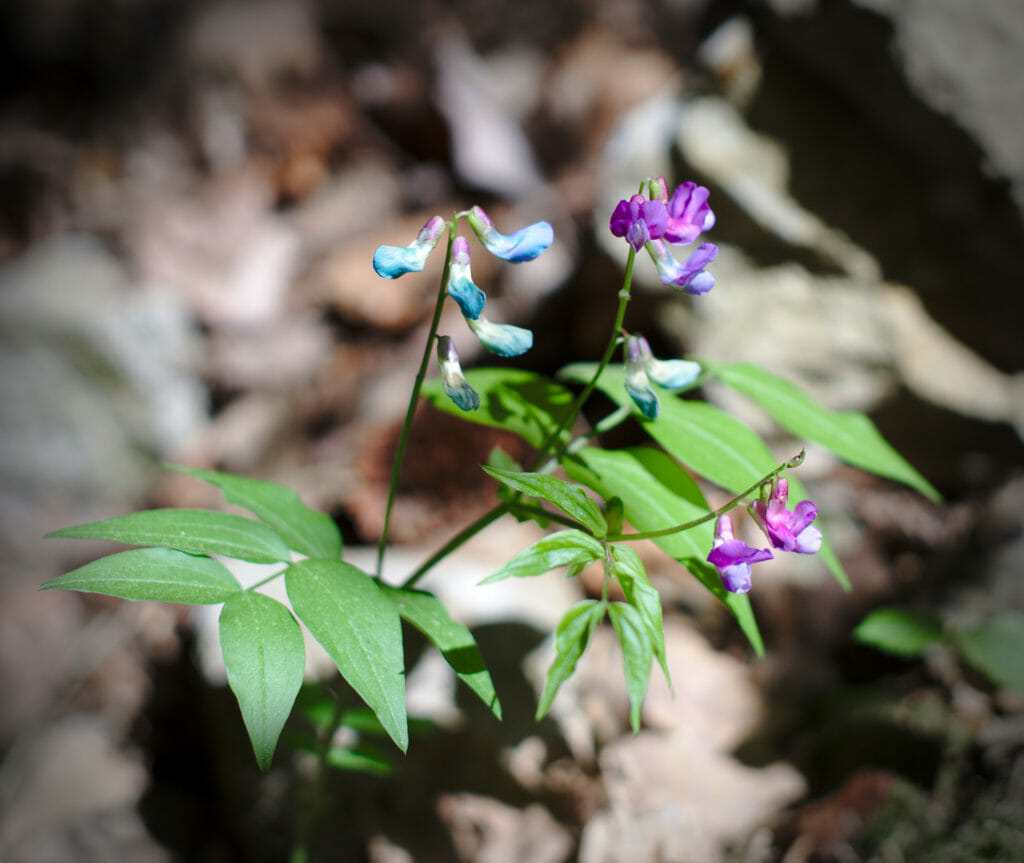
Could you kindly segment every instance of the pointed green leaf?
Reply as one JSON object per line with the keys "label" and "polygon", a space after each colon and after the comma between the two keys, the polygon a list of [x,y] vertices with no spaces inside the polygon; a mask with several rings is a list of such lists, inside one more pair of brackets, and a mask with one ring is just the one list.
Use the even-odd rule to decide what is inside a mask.
{"label": "pointed green leaf", "polygon": [[605,604],[594,600],[584,600],[569,609],[559,623],[555,633],[555,646],[556,656],[548,672],[544,690],[537,709],[536,717],[539,721],[547,712],[559,688],[572,674],[580,657],[584,652],[594,628],[603,617],[606,609]]}
{"label": "pointed green leaf", "polygon": [[[735,494],[745,491],[749,486],[775,469],[778,465],[768,448],[756,433],[740,422],[712,405],[699,401],[682,399],[665,393],[657,420],[643,422],[645,430],[675,458],[712,482]],[[597,385],[614,401],[628,408],[632,403],[624,388],[624,373],[621,365],[611,365],[604,371]],[[849,589],[849,580],[825,535],[819,557],[845,589]],[[572,379],[588,379],[593,372],[588,364],[575,364],[561,370],[558,376]],[[797,492],[798,485],[791,478],[790,501],[791,510],[802,499]]]}
{"label": "pointed green leaf", "polygon": [[341,536],[333,520],[325,513],[306,506],[295,491],[277,483],[215,471],[198,469],[175,465],[167,465],[173,470],[184,473],[219,487],[227,501],[247,509],[284,539],[290,548],[308,557],[329,558],[340,558],[342,546]]}
{"label": "pointed green leaf", "polygon": [[[707,515],[709,510],[703,496],[690,476],[667,453],[648,447],[634,447],[621,450],[585,449],[563,464],[568,474],[606,497],[617,496],[623,500],[625,518],[638,532],[651,531],[689,522]],[[713,544],[713,522],[707,521],[691,529],[651,540],[685,566],[730,609],[758,655],[764,655],[763,643],[747,595],[731,593],[725,590],[716,571],[705,559]]]}
{"label": "pointed green leaf", "polygon": [[195,604],[213,604],[222,602],[240,591],[241,587],[233,575],[220,563],[207,557],[195,556],[166,548],[146,548],[111,554],[46,582],[39,589],[66,589],[97,593],[133,600],[154,600]]}
{"label": "pointed green leaf", "polygon": [[608,612],[622,649],[626,682],[630,701],[630,721],[634,732],[639,732],[642,706],[648,687],[654,650],[648,633],[648,629],[640,612],[632,606],[616,602],[609,605]]}
{"label": "pointed green leaf", "polygon": [[408,746],[408,725],[405,706],[404,667],[401,625],[397,607],[370,576],[348,563],[334,560],[308,559],[290,565],[285,575],[286,590],[296,614],[336,663],[343,677],[375,713],[397,746],[404,752]]}
{"label": "pointed green leaf", "polygon": [[966,631],[953,633],[954,639],[969,663],[995,683],[1001,686],[1011,687],[1024,692],[1024,615],[1010,611],[997,615],[979,626]]}
{"label": "pointed green leaf", "polygon": [[880,608],[873,611],[862,620],[853,631],[853,637],[858,641],[889,653],[906,657],[918,656],[930,645],[940,640],[943,634],[943,627],[941,621],[932,615],[925,615],[905,609],[895,608]]}
{"label": "pointed green leaf", "polygon": [[[479,368],[466,371],[467,380],[480,396],[481,404],[479,410],[463,413],[445,394],[439,378],[424,382],[422,394],[437,409],[454,414],[465,420],[487,426],[501,428],[517,434],[534,447],[539,449],[554,432],[567,412],[573,400],[572,393],[550,379],[528,371],[509,368]],[[563,441],[569,440],[569,430],[563,430],[558,437]]]}
{"label": "pointed green leaf", "polygon": [[279,602],[255,591],[245,591],[226,601],[220,616],[220,641],[229,684],[237,699],[260,769],[268,771],[282,729],[290,713],[303,679],[305,651],[301,629],[289,610]]}
{"label": "pointed green leaf", "polygon": [[659,593],[650,583],[639,555],[632,547],[624,545],[616,545],[611,548],[614,559],[613,570],[622,588],[628,604],[635,608],[640,612],[648,631],[654,651],[667,681],[671,687],[671,678],[667,662],[661,602]]}
{"label": "pointed green leaf", "polygon": [[839,412],[829,410],[819,405],[802,389],[750,363],[728,364],[709,363],[705,365],[726,385],[760,404],[781,425],[799,438],[815,442],[827,448],[848,463],[864,470],[904,483],[935,502],[942,500],[940,494],[884,439],[870,419],[862,413],[853,411]]}
{"label": "pointed green leaf", "polygon": [[388,775],[393,772],[394,766],[387,754],[370,744],[362,742],[350,747],[335,746],[330,748],[327,755],[327,764],[332,768],[345,771],[368,773],[376,775]]}
{"label": "pointed green leaf", "polygon": [[528,577],[542,574],[560,566],[569,566],[584,565],[603,556],[604,551],[600,542],[589,535],[577,530],[569,529],[545,537],[520,552],[480,583],[485,584],[492,583],[510,577]]}
{"label": "pointed green leaf", "polygon": [[588,528],[598,537],[604,536],[607,530],[605,519],[597,505],[582,488],[546,474],[504,470],[491,467],[484,467],[485,472],[509,487],[524,493],[550,502],[578,522]]}
{"label": "pointed green leaf", "polygon": [[257,563],[267,563],[291,560],[288,546],[274,531],[259,522],[236,515],[201,509],[166,508],[142,511],[119,517],[63,529],[49,533],[46,537],[100,539],[131,545],[166,547],[193,554],[216,554]]}
{"label": "pointed green leaf", "polygon": [[444,605],[432,594],[416,590],[385,587],[385,592],[395,604],[401,617],[425,635],[441,653],[460,679],[470,687],[491,710],[498,719],[502,718],[501,707],[494,685],[475,640],[468,627],[451,619]]}

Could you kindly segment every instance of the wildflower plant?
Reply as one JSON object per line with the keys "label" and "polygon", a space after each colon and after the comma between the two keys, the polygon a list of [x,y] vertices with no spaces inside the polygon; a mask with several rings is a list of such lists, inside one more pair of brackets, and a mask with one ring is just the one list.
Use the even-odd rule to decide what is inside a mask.
{"label": "wildflower plant", "polygon": [[[326,765],[385,770],[388,758],[361,746],[334,743],[340,726],[366,732],[368,717],[403,753],[409,744],[402,620],[417,629],[438,648],[462,681],[500,718],[500,700],[471,631],[451,617],[437,597],[416,587],[423,577],[462,544],[503,516],[537,520],[554,530],[494,569],[482,584],[565,569],[571,577],[595,562],[604,573],[600,597],[583,599],[567,612],[554,631],[555,655],[536,709],[542,718],[586,649],[591,634],[607,618],[621,645],[632,727],[637,730],[653,662],[668,676],[661,602],[634,544],[652,541],[726,605],[758,655],[764,650],[748,594],[757,588],[756,564],[785,553],[817,554],[845,588],[849,582],[794,471],[804,454],[778,464],[761,438],[741,421],[697,397],[697,387],[713,379],[757,403],[796,438],[827,448],[849,464],[907,484],[934,500],[938,494],[883,438],[863,414],[827,411],[800,389],[753,364],[726,364],[709,359],[655,358],[644,336],[624,329],[637,254],[647,251],[663,283],[697,298],[714,287],[715,244],[700,239],[716,224],[706,187],[683,182],[669,196],[664,178],[644,180],[637,193],[618,202],[608,229],[626,241],[624,278],[600,360],[562,367],[554,379],[518,368],[461,368],[456,345],[468,336],[438,332],[443,306],[449,297],[457,304],[472,335],[498,357],[519,357],[534,344],[530,330],[485,317],[486,294],[472,279],[469,238],[460,232],[466,224],[486,251],[512,264],[527,264],[551,246],[554,231],[545,221],[503,235],[480,206],[428,221],[408,246],[380,246],[372,261],[379,277],[396,278],[419,272],[446,233],[446,259],[432,318],[397,446],[375,571],[367,572],[346,561],[339,531],[329,516],[306,507],[292,490],[273,483],[206,470],[174,468],[220,488],[227,501],[248,510],[254,518],[200,509],[155,509],[57,531],[52,536],[111,540],[140,548],[114,553],[43,584],[122,597],[221,605],[220,638],[227,673],[261,769],[268,770],[280,735],[293,708],[310,720],[316,733],[303,743]],[[514,431],[537,453],[530,464],[520,465],[499,451],[483,469],[500,484],[496,505],[454,535],[396,586],[382,580],[395,495],[415,407],[421,398],[468,421]],[[350,700],[301,697],[305,653],[300,621],[331,656],[352,692]],[[225,558],[277,565],[273,575],[245,589],[220,561]],[[622,423],[639,423],[648,442],[620,449],[602,447],[602,436]],[[732,511],[744,505],[764,537],[758,548],[736,538]],[[610,398],[614,409],[587,427],[581,411],[597,389]],[[288,606],[259,590],[272,579],[284,579]],[[711,486],[729,498],[713,508],[704,495]],[[427,379],[435,355],[440,376]]]}

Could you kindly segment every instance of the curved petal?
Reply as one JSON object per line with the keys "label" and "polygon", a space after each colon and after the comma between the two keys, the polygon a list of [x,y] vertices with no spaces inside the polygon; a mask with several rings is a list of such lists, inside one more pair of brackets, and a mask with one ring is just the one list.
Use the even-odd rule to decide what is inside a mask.
{"label": "curved petal", "polygon": [[466,319],[474,319],[479,316],[486,302],[486,294],[472,282],[468,241],[463,237],[455,237],[452,246],[452,256],[449,268],[449,275],[446,292],[456,301]]}
{"label": "curved petal", "polygon": [[667,389],[681,389],[691,385],[699,376],[702,370],[698,363],[680,359],[660,360],[652,358],[646,362],[645,367],[648,377],[656,384]]}
{"label": "curved petal", "polygon": [[467,318],[467,324],[484,346],[494,354],[504,357],[518,356],[525,353],[533,347],[533,334],[530,330],[512,325],[494,323],[482,316],[475,319]]}
{"label": "curved petal", "polygon": [[691,254],[685,263],[681,264],[673,257],[664,241],[653,240],[647,244],[647,249],[658,271],[661,282],[694,294],[707,293],[714,285],[714,278],[703,269],[717,255],[717,245],[710,243],[704,243]]}
{"label": "curved petal", "polygon": [[809,525],[797,534],[794,552],[805,554],[812,554],[816,553],[820,550],[823,540],[821,531],[815,525]]}
{"label": "curved petal", "polygon": [[688,244],[694,242],[702,232],[710,229],[715,224],[715,217],[707,202],[709,195],[709,189],[689,181],[678,186],[668,202],[668,224],[664,236],[668,242],[676,244]]}
{"label": "curved petal", "polygon": [[478,206],[474,206],[467,214],[467,219],[480,241],[491,254],[508,261],[516,263],[534,260],[553,243],[553,228],[547,221],[536,222],[508,235],[499,233],[484,210]]}
{"label": "curved petal", "polygon": [[748,593],[752,587],[751,576],[751,566],[747,564],[735,564],[718,570],[723,586],[727,591],[735,593]]}
{"label": "curved petal", "polygon": [[478,409],[480,405],[480,397],[464,377],[459,361],[457,352],[450,337],[440,335],[438,339],[437,352],[442,379],[442,386],[446,393],[457,406],[464,411],[470,411]]}
{"label": "curved petal", "polygon": [[643,336],[630,335],[625,342],[625,390],[644,415],[651,419],[656,419],[659,412],[659,403],[657,397],[650,384],[645,368],[645,360],[650,357],[650,350]]}
{"label": "curved petal", "polygon": [[407,246],[382,245],[376,249],[373,259],[373,266],[378,275],[385,278],[396,278],[406,273],[422,271],[428,256],[436,245],[446,223],[440,216],[433,216],[423,227],[414,241]]}

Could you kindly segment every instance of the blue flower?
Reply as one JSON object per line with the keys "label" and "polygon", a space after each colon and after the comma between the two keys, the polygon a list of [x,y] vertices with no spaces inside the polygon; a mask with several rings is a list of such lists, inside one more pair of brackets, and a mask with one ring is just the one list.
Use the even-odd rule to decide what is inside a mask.
{"label": "blue flower", "polygon": [[530,330],[512,325],[493,323],[481,315],[475,319],[467,318],[467,324],[487,350],[502,357],[511,357],[523,354],[530,350],[533,344],[533,335]]}
{"label": "blue flower", "polygon": [[447,336],[438,336],[437,353],[440,368],[443,388],[445,392],[458,407],[464,411],[472,411],[478,409],[480,405],[480,397],[465,378],[460,365],[458,355],[451,338]]}
{"label": "blue flower", "polygon": [[479,317],[486,300],[484,292],[473,283],[470,267],[470,257],[468,241],[463,237],[456,237],[452,244],[452,251],[447,288],[447,293],[456,301],[467,320]]}
{"label": "blue flower", "polygon": [[480,241],[491,254],[514,263],[525,262],[535,259],[553,243],[553,228],[546,220],[534,223],[508,235],[499,233],[484,210],[478,206],[474,206],[466,213],[467,219]]}
{"label": "blue flower", "polygon": [[439,238],[445,227],[445,222],[440,216],[434,216],[423,227],[414,241],[407,246],[380,245],[376,250],[373,259],[374,270],[382,277],[393,279],[410,272],[422,271],[427,257],[437,244]]}
{"label": "blue flower", "polygon": [[698,363],[678,359],[662,361],[654,358],[646,338],[639,335],[631,335],[626,340],[624,349],[625,357],[625,389],[644,415],[651,419],[656,419],[660,410],[657,396],[651,385],[651,381],[667,389],[680,389],[690,385],[700,376],[701,368]]}

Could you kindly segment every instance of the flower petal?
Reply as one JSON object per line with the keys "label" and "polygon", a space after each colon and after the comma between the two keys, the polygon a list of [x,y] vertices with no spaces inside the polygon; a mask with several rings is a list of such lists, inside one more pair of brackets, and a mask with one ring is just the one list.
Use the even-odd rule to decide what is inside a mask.
{"label": "flower petal", "polygon": [[715,224],[715,217],[707,202],[709,195],[708,189],[693,182],[689,181],[678,186],[668,202],[668,222],[664,237],[668,242],[676,244],[688,244],[694,242],[702,232],[710,229]]}
{"label": "flower petal", "polygon": [[464,411],[472,411],[478,409],[480,405],[480,397],[464,377],[459,361],[457,352],[450,337],[441,335],[438,339],[437,352],[442,378],[442,386],[446,393],[457,406]]}
{"label": "flower petal", "polygon": [[477,319],[467,318],[467,324],[484,346],[494,354],[505,357],[518,356],[525,353],[533,347],[533,334],[530,330],[512,325],[493,323],[481,315]]}
{"label": "flower petal", "polygon": [[455,237],[452,246],[452,256],[449,268],[449,275],[446,292],[456,301],[466,319],[474,319],[479,316],[486,302],[486,296],[482,290],[473,283],[470,266],[470,258],[468,242],[464,237]]}
{"label": "flower petal", "polygon": [[699,376],[702,369],[698,363],[681,359],[659,360],[652,357],[645,365],[648,377],[656,384],[667,389],[681,389],[691,385]]}
{"label": "flower petal", "polygon": [[381,245],[375,252],[373,259],[373,266],[378,275],[385,278],[396,278],[406,273],[422,271],[427,257],[436,245],[445,225],[444,219],[434,215],[423,227],[414,241],[407,246]]}
{"label": "flower petal", "polygon": [[480,241],[491,254],[508,261],[516,263],[534,260],[553,243],[553,228],[547,221],[536,222],[508,235],[499,233],[484,210],[478,206],[474,206],[467,214],[467,219]]}
{"label": "flower petal", "polygon": [[704,267],[713,260],[717,253],[717,245],[706,242],[696,249],[682,265],[669,252],[664,240],[653,240],[646,246],[658,271],[661,282],[686,291],[692,294],[704,294],[715,285],[714,277],[705,271]]}
{"label": "flower petal", "polygon": [[659,412],[659,404],[658,399],[650,384],[646,370],[646,361],[651,355],[646,341],[642,336],[632,335],[627,338],[624,346],[625,358],[625,390],[644,415],[651,419],[656,419]]}

